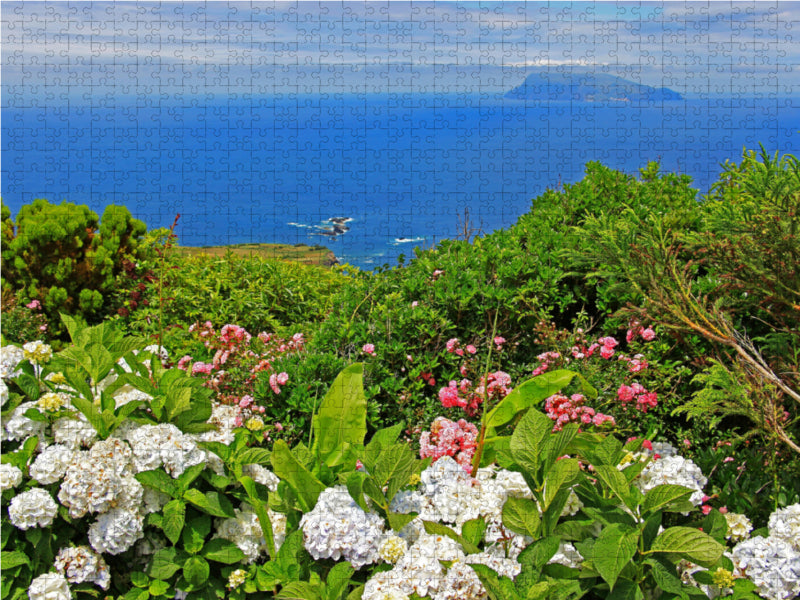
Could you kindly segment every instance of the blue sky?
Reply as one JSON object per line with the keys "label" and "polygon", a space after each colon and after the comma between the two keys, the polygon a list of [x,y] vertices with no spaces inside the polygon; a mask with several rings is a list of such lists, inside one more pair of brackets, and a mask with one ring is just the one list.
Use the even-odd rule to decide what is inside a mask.
{"label": "blue sky", "polygon": [[515,87],[533,68],[581,68],[614,74],[648,85],[669,87],[687,96],[794,96],[800,88],[800,44],[792,39],[800,33],[800,2],[743,2],[597,3],[315,2],[287,3],[187,2],[2,2],[2,81],[4,106],[65,100],[100,103],[124,97],[198,99],[205,102],[216,96],[232,99],[278,94],[419,93],[496,93]]}

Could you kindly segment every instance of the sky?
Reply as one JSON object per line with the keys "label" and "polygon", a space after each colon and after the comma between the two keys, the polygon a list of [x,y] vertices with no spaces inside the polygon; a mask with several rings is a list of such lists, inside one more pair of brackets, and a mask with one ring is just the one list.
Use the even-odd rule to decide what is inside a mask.
{"label": "sky", "polygon": [[2,26],[2,106],[9,107],[63,102],[81,102],[100,105],[124,98],[177,99],[187,102],[208,102],[218,97],[233,101],[273,95],[405,93],[430,94],[497,94],[515,87],[534,69],[582,69],[612,74],[655,87],[668,87],[688,97],[738,96],[759,97],[794,97],[800,89],[800,44],[792,39],[800,33],[800,2],[492,2],[10,2],[0,3]]}

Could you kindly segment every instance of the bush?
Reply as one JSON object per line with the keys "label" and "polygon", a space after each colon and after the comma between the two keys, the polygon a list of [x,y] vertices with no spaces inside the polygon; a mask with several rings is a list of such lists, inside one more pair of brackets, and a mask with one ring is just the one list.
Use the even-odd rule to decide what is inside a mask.
{"label": "bush", "polygon": [[90,322],[97,322],[110,313],[113,307],[111,297],[114,290],[117,276],[121,273],[124,261],[136,256],[140,240],[147,228],[144,223],[132,217],[127,208],[111,205],[106,208],[101,221],[85,204],[78,206],[65,201],[58,205],[50,204],[46,199],[39,199],[21,208],[14,224],[6,206],[3,211],[3,250],[2,263],[4,283],[18,292],[20,301],[24,303],[39,300],[47,316],[56,323],[59,312],[78,315]]}

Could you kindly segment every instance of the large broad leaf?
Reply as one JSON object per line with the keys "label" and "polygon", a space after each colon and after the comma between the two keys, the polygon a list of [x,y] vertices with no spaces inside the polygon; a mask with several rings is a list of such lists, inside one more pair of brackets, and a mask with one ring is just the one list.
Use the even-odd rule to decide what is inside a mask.
{"label": "large broad leaf", "polygon": [[621,571],[631,560],[636,553],[639,533],[636,529],[618,524],[612,524],[602,530],[593,547],[592,562],[595,568],[601,576],[609,585],[612,590]]}
{"label": "large broad leaf", "polygon": [[297,496],[302,512],[310,512],[316,504],[319,494],[327,487],[319,480],[295,458],[285,441],[277,440],[274,445],[270,459],[275,475],[288,483]]}
{"label": "large broad leaf", "polygon": [[662,552],[676,554],[682,558],[705,567],[710,567],[718,561],[724,550],[724,546],[702,531],[687,527],[671,527],[662,532],[653,542],[648,553]]}
{"label": "large broad leaf", "polygon": [[367,430],[366,421],[366,399],[363,388],[363,367],[361,363],[356,363],[346,368],[337,376],[319,407],[318,413],[314,416],[312,424],[314,438],[312,451],[329,466],[340,464],[346,449],[352,445],[363,445]]}
{"label": "large broad leaf", "polygon": [[678,500],[686,499],[693,493],[692,489],[683,486],[671,484],[663,484],[655,487],[648,491],[645,496],[642,507],[645,514],[655,511],[663,509],[668,511],[668,505]]}
{"label": "large broad leaf", "polygon": [[205,544],[201,552],[202,556],[209,560],[226,564],[233,564],[242,561],[245,557],[244,553],[233,542],[220,538],[214,538]]}
{"label": "large broad leaf", "polygon": [[595,465],[595,473],[602,482],[607,487],[627,506],[632,509],[632,501],[628,482],[624,475],[614,467],[609,465]]}
{"label": "large broad leaf", "polygon": [[571,383],[576,376],[580,377],[584,393],[591,398],[596,397],[597,393],[581,376],[574,372],[567,370],[556,370],[535,377],[519,385],[494,408],[488,413],[486,421],[488,436],[493,436],[496,429],[512,421],[518,414],[535,406],[550,396],[554,395]]}
{"label": "large broad leaf", "polygon": [[501,577],[493,570],[489,567],[481,564],[472,564],[470,565],[487,591],[489,597],[493,600],[521,600],[512,581],[506,577]]}
{"label": "large broad leaf", "polygon": [[546,511],[555,497],[562,488],[570,486],[574,483],[580,472],[579,461],[571,458],[557,461],[547,473],[544,484],[544,490],[542,504],[542,510]]}
{"label": "large broad leaf", "polygon": [[399,490],[408,484],[411,476],[415,469],[415,458],[413,452],[407,444],[397,443],[385,448],[375,465],[374,476],[381,486],[388,486],[385,494],[386,500],[390,502]]}
{"label": "large broad leaf", "polygon": [[511,496],[506,501],[502,509],[502,522],[504,526],[512,531],[521,535],[527,535],[536,539],[538,536],[538,531],[541,520],[539,510],[536,504],[533,500]]}
{"label": "large broad leaf", "polygon": [[184,494],[184,499],[191,503],[203,511],[213,516],[231,518],[235,517],[234,509],[230,501],[225,495],[221,495],[217,492],[211,491],[204,493],[197,489],[188,489]]}
{"label": "large broad leaf", "polygon": [[342,562],[336,564],[329,572],[326,580],[327,594],[327,600],[339,600],[344,595],[354,571],[353,567],[347,562]]}
{"label": "large broad leaf", "polygon": [[296,581],[286,584],[275,597],[282,600],[321,600],[320,594],[317,588],[308,582]]}
{"label": "large broad leaf", "polygon": [[242,476],[239,480],[246,492],[251,505],[255,511],[265,539],[270,557],[274,559],[275,555],[274,533],[268,513],[261,499],[259,498],[257,489],[254,480],[248,476]]}
{"label": "large broad leaf", "polygon": [[210,566],[205,559],[199,556],[190,556],[183,565],[183,575],[186,580],[192,587],[196,589],[204,585],[208,580],[210,572]]}
{"label": "large broad leaf", "polygon": [[546,440],[551,434],[553,423],[547,416],[537,410],[531,410],[526,413],[517,426],[510,440],[510,447],[511,455],[518,465],[524,469],[527,473],[537,484],[541,484],[539,477],[539,467],[541,463],[541,454]]}
{"label": "large broad leaf", "polygon": [[606,596],[606,600],[644,600],[644,596],[640,588],[634,581],[622,580],[613,591],[610,592],[608,596]]}
{"label": "large broad leaf", "polygon": [[186,507],[184,502],[178,499],[174,499],[166,503],[163,509],[162,528],[166,536],[174,546],[180,537],[184,524]]}

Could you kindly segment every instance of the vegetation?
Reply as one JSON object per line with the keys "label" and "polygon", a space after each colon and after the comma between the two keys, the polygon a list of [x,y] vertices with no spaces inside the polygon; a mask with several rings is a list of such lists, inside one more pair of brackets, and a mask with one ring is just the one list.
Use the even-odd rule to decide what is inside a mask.
{"label": "vegetation", "polygon": [[[13,220],[4,206],[3,215],[3,598],[38,600],[40,588],[133,599],[188,593],[191,598],[264,597],[334,599],[441,598],[676,598],[721,596],[788,599],[800,591],[800,574],[792,575],[800,537],[800,287],[797,212],[800,201],[800,162],[793,156],[770,155],[762,149],[725,166],[719,182],[699,201],[689,179],[647,165],[636,178],[591,162],[582,181],[543,193],[513,227],[470,240],[447,240],[395,268],[366,272],[350,267],[321,267],[251,254],[251,247],[199,253],[175,246],[171,230],[147,231],[121,207],[110,207],[100,220],[85,207],[36,200]],[[72,553],[84,553],[80,577],[67,568]],[[753,553],[771,557],[763,564],[746,561]],[[75,225],[56,220],[74,214]]]}

